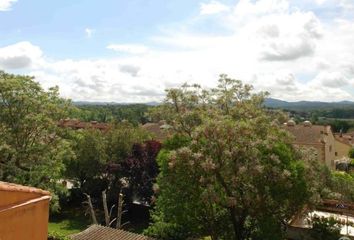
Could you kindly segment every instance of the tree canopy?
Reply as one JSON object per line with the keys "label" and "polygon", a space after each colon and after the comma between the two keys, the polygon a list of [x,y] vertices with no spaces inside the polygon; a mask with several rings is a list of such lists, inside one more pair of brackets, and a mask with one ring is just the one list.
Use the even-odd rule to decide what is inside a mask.
{"label": "tree canopy", "polygon": [[1,133],[0,140],[0,180],[35,186],[49,190],[53,193],[54,202],[53,207],[56,208],[57,193],[62,192],[58,181],[64,168],[63,161],[72,155],[69,143],[60,136],[60,131],[57,126],[57,121],[65,117],[68,109],[71,103],[59,97],[58,88],[55,87],[45,91],[41,87],[32,77],[8,74],[0,71],[0,129]]}
{"label": "tree canopy", "polygon": [[309,154],[304,155],[292,146],[291,139],[278,123],[276,114],[267,111],[262,105],[265,93],[253,94],[251,85],[244,85],[241,81],[232,79],[225,75],[220,75],[218,87],[211,89],[203,89],[197,85],[184,85],[180,88],[169,89],[164,104],[152,112],[153,118],[163,118],[175,129],[176,137],[168,141],[159,156],[160,174],[157,180],[157,198],[153,218],[154,222],[146,233],[162,239],[185,239],[189,237],[197,237],[210,236],[214,239],[283,239],[283,228],[288,220],[307,203],[315,199],[321,194],[322,188],[313,183],[319,180],[308,165],[316,165],[316,159]]}

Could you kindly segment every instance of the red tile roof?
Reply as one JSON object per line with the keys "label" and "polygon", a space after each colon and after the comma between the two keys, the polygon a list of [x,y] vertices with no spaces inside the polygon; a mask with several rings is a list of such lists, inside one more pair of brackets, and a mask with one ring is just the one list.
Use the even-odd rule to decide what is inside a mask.
{"label": "red tile roof", "polygon": [[143,125],[142,124],[142,128],[153,134],[156,140],[161,141],[163,141],[167,139],[171,133],[171,131],[169,128],[170,126],[162,122],[158,123],[147,123]]}
{"label": "red tile roof", "polygon": [[121,230],[111,228],[98,225],[92,225],[87,229],[82,232],[75,234],[69,237],[73,240],[153,240],[153,238],[150,238],[143,235],[140,235]]}
{"label": "red tile roof", "polygon": [[284,126],[284,130],[285,129],[291,133],[295,138],[294,142],[296,143],[303,144],[324,144],[324,135],[332,134],[329,126],[315,125],[306,126],[302,124],[297,124],[299,125],[292,125],[288,126],[288,125]]}
{"label": "red tile roof", "polygon": [[75,119],[63,119],[58,122],[58,126],[66,128],[79,129],[83,129],[92,128],[102,130],[108,130],[109,128],[109,124],[107,123],[100,123],[96,121],[87,122],[83,122],[79,120]]}
{"label": "red tile roof", "polygon": [[40,189],[32,187],[24,186],[16,184],[11,183],[3,182],[0,181],[0,191],[15,192],[19,192],[34,193],[42,195],[50,195],[50,192]]}
{"label": "red tile roof", "polygon": [[335,133],[335,135],[334,135],[336,140],[344,144],[351,146],[353,146],[354,142],[354,136],[352,134],[344,133],[343,134],[339,133]]}

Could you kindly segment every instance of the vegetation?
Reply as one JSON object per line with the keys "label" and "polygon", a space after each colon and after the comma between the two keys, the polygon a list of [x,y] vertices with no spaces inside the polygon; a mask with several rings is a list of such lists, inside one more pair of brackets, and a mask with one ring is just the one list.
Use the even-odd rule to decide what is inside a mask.
{"label": "vegetation", "polygon": [[[108,206],[116,205],[119,193],[124,192],[125,209],[132,210],[132,201],[142,203],[140,211],[153,204],[150,226],[143,232],[159,239],[235,239],[239,240],[284,239],[284,231],[287,221],[305,205],[311,206],[328,197],[345,201],[354,201],[354,179],[352,173],[332,173],[325,167],[319,164],[312,150],[293,147],[287,132],[280,127],[287,117],[280,111],[265,108],[263,102],[268,93],[253,93],[252,87],[221,74],[217,88],[204,89],[197,85],[184,85],[179,88],[168,89],[165,103],[155,107],[140,105],[73,106],[70,102],[59,97],[58,88],[43,90],[33,78],[0,72],[0,174],[0,180],[38,187],[51,191],[52,195],[49,239],[63,239],[67,236],[85,229],[90,223],[82,207],[85,194],[89,194],[98,216],[102,219],[102,190],[106,193]],[[138,125],[149,120],[166,120],[174,134],[162,144],[152,139],[151,135]],[[109,128],[103,131],[92,128],[77,130],[58,128],[58,121],[67,118],[78,118],[85,121],[96,120],[109,123]],[[316,239],[324,239],[323,231],[329,236],[337,234],[335,225],[315,219],[313,232]],[[147,222],[139,220],[137,226],[126,226],[140,232]],[[62,185],[65,181],[73,185],[69,191]],[[336,128],[346,131],[341,122]],[[316,121],[322,120],[314,115]],[[110,219],[115,217],[116,209]]]}
{"label": "vegetation", "polygon": [[156,207],[153,213],[154,224],[145,232],[160,239],[182,239],[209,236],[213,239],[283,239],[283,227],[287,219],[289,219],[306,204],[321,194],[322,188],[315,184],[320,181],[312,170],[316,158],[308,158],[292,147],[288,136],[262,106],[265,93],[251,94],[252,86],[244,85],[239,81],[231,79],[221,74],[218,87],[210,90],[201,89],[198,85],[185,85],[178,89],[169,89],[164,105],[154,112],[155,116],[164,116],[178,134],[174,140],[175,146],[169,142],[159,156],[160,174],[157,180],[158,188]]}
{"label": "vegetation", "polygon": [[80,111],[71,111],[70,117],[79,119],[82,121],[87,121],[110,122],[115,121],[119,122],[125,120],[135,125],[147,123],[149,119],[146,114],[150,106],[143,104],[126,104],[128,105],[117,104],[97,105],[93,104],[87,105],[89,104],[75,104]]}
{"label": "vegetation", "polygon": [[310,221],[313,227],[312,226],[311,233],[311,237],[315,240],[335,240],[340,239],[341,235],[340,234],[341,224],[339,223],[333,218],[326,219],[318,217],[319,216],[314,216]]}
{"label": "vegetation", "polygon": [[46,189],[52,191],[53,197],[51,206],[52,210],[58,210],[59,206],[58,201],[58,196],[63,194],[64,190],[58,182],[64,169],[63,161],[73,155],[67,141],[61,137],[60,130],[57,126],[57,121],[65,116],[71,103],[59,97],[58,88],[52,88],[47,91],[43,90],[38,83],[34,82],[32,77],[7,74],[0,71],[0,167],[0,180],[28,185]]}

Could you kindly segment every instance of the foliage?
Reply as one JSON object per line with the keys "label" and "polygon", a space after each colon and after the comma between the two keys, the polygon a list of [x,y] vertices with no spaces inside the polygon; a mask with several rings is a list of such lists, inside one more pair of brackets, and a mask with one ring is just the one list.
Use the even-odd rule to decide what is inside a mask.
{"label": "foliage", "polygon": [[132,154],[132,145],[139,144],[150,138],[148,133],[141,128],[135,126],[127,122],[122,122],[118,123],[112,123],[108,131],[100,131],[96,129],[87,129],[72,131],[68,134],[68,138],[71,140],[75,157],[69,159],[65,162],[67,167],[65,175],[66,177],[79,183],[77,187],[79,191],[72,191],[76,197],[72,201],[77,202],[81,202],[82,198],[82,193],[87,193],[93,198],[100,199],[102,190],[108,190],[109,201],[115,201],[122,184],[120,180],[124,177],[130,177],[122,166]]}
{"label": "foliage", "polygon": [[101,189],[97,189],[97,186],[103,185],[96,182],[101,180],[100,179],[108,158],[105,149],[107,143],[105,138],[102,132],[96,129],[87,129],[78,131],[72,133],[73,150],[76,156],[66,161],[66,176],[70,179],[75,180],[79,182],[79,186],[82,192],[86,192],[90,194],[94,192],[100,193]]}
{"label": "foliage", "polygon": [[157,155],[161,148],[161,143],[153,140],[142,143],[133,144],[131,156],[125,159],[121,164],[121,170],[126,177],[129,183],[131,189],[137,196],[142,201],[150,203],[153,192],[153,185],[157,176],[158,172],[158,166],[156,160]]}
{"label": "foliage", "polygon": [[350,174],[343,172],[333,172],[331,178],[331,182],[330,186],[332,193],[332,198],[340,200],[350,201],[350,202],[354,201],[354,177]]}
{"label": "foliage", "polygon": [[348,154],[348,157],[354,159],[354,148],[353,148],[351,149],[350,150]]}
{"label": "foliage", "polygon": [[311,233],[311,237],[315,240],[336,240],[340,238],[341,237],[340,233],[341,225],[333,218],[329,218],[329,219],[316,216],[314,216],[310,221],[312,225]]}
{"label": "foliage", "polygon": [[49,231],[48,234],[48,240],[70,240],[70,238],[59,233],[54,231]]}
{"label": "foliage", "polygon": [[107,105],[89,105],[76,105],[79,111],[71,111],[70,117],[79,119],[83,121],[87,121],[110,122],[115,121],[119,122],[125,120],[135,125],[147,123],[148,119],[146,113],[150,107],[144,104],[129,104],[121,105],[117,104]]}
{"label": "foliage", "polygon": [[0,129],[1,133],[0,140],[0,180],[38,187],[52,191],[53,197],[51,206],[52,210],[58,210],[58,195],[64,194],[64,188],[57,184],[64,168],[63,159],[69,158],[72,154],[70,144],[61,137],[56,122],[60,119],[64,118],[70,106],[70,102],[66,101],[59,97],[58,88],[51,88],[45,92],[40,86],[32,77],[7,74],[0,71]]}
{"label": "foliage", "polygon": [[209,235],[214,239],[282,239],[282,227],[285,221],[289,219],[316,195],[321,195],[318,187],[311,184],[319,180],[312,173],[306,163],[313,164],[315,157],[302,161],[305,156],[292,147],[290,139],[285,131],[274,121],[275,117],[263,108],[264,93],[251,94],[252,86],[243,85],[241,81],[231,79],[221,74],[218,87],[207,91],[196,85],[183,85],[180,89],[168,89],[166,102],[153,113],[155,118],[163,116],[177,133],[189,139],[190,144],[176,142],[176,150],[163,150],[159,156],[159,164],[161,172],[157,180],[158,186],[158,196],[153,214],[154,224],[147,230],[148,234],[163,239],[183,239],[187,237],[200,237]]}

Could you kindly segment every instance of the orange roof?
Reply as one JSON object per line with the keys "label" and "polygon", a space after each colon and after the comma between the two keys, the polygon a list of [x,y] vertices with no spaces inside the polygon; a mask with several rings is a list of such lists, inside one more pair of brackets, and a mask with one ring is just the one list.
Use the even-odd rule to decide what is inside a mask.
{"label": "orange roof", "polygon": [[172,132],[168,129],[168,125],[167,125],[162,122],[158,123],[147,123],[141,126],[143,128],[149,132],[154,134],[156,140],[161,141],[166,140],[170,134]]}
{"label": "orange roof", "polygon": [[40,189],[32,187],[24,186],[12,183],[2,182],[0,180],[0,191],[15,192],[19,192],[32,193],[44,195],[50,195],[50,192]]}
{"label": "orange roof", "polygon": [[83,129],[92,128],[102,130],[106,130],[109,128],[109,124],[107,123],[100,123],[96,121],[87,122],[83,122],[79,120],[75,119],[63,119],[58,122],[58,126],[66,128],[79,129]]}
{"label": "orange roof", "polygon": [[343,133],[345,134],[338,133],[334,133],[336,134],[334,135],[336,140],[342,143],[347,145],[352,146],[354,142],[354,138],[352,134]]}
{"label": "orange roof", "polygon": [[324,135],[332,134],[329,126],[315,125],[306,126],[301,124],[298,125],[288,126],[284,126],[284,130],[285,129],[291,133],[295,138],[294,142],[296,143],[303,144],[324,144]]}

